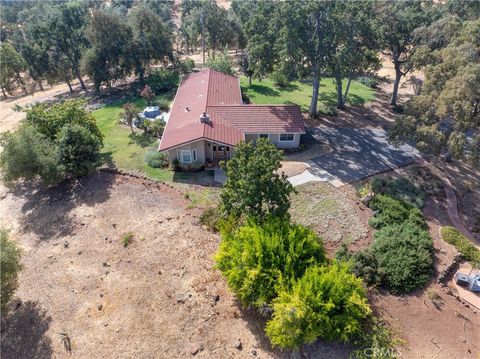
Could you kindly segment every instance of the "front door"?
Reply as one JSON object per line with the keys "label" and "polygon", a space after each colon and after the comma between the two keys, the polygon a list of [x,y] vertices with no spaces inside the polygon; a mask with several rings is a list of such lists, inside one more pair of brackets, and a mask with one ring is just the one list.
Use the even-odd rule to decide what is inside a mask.
{"label": "front door", "polygon": [[230,157],[230,148],[229,146],[219,145],[213,145],[213,158],[217,160],[225,159],[229,159]]}

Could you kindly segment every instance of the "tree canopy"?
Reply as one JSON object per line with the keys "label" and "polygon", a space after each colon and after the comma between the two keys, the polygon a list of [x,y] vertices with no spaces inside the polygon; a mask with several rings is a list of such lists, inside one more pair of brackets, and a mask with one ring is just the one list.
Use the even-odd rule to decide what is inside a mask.
{"label": "tree canopy", "polygon": [[290,205],[290,196],[294,191],[293,186],[289,183],[285,174],[279,174],[280,161],[284,155],[271,143],[266,139],[260,139],[254,144],[250,142],[242,142],[236,147],[234,157],[222,165],[228,178],[221,192],[221,209],[224,215],[238,217],[245,216],[257,218],[263,218],[269,215],[288,217],[288,212]]}
{"label": "tree canopy", "polygon": [[421,45],[415,54],[414,61],[425,69],[425,81],[420,93],[407,104],[404,116],[397,123],[391,134],[392,140],[396,141],[412,139],[416,141],[418,148],[424,152],[436,154],[447,153],[458,159],[464,159],[476,166],[480,165],[480,20],[461,21],[458,17],[453,16],[439,20],[430,26],[418,32],[418,38]]}

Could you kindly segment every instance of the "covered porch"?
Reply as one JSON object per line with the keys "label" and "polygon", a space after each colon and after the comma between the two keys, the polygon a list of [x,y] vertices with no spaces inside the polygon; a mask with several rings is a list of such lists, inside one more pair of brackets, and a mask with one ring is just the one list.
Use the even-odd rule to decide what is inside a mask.
{"label": "covered porch", "polygon": [[223,143],[221,143],[204,139],[199,140],[184,144],[168,151],[170,161],[177,159],[181,167],[182,166],[190,166],[193,164],[200,164],[204,166],[206,170],[218,168],[219,162],[225,160],[232,158],[233,154],[233,146]]}

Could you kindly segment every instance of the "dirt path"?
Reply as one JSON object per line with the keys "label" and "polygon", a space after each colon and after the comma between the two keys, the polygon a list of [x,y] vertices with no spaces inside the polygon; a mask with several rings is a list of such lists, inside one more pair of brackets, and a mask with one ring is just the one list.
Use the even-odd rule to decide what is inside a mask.
{"label": "dirt path", "polygon": [[421,160],[415,161],[419,164],[425,166],[431,170],[437,177],[441,179],[444,185],[446,196],[447,206],[447,210],[449,217],[452,222],[453,226],[455,227],[478,247],[480,243],[475,237],[467,228],[463,222],[459,214],[458,207],[458,201],[455,192],[454,188],[450,180],[446,174],[434,165],[428,162],[424,159],[419,159]]}
{"label": "dirt path", "polygon": [[[8,98],[0,101],[0,133],[13,130],[17,128],[21,120],[25,119],[25,113],[16,111],[14,109],[17,105],[23,107],[39,103],[56,100],[63,98],[72,96],[66,84],[59,84],[51,87],[46,87],[45,91],[38,91],[31,95],[20,95]],[[78,83],[74,82],[72,85],[74,92],[73,96],[79,96],[82,92]]]}

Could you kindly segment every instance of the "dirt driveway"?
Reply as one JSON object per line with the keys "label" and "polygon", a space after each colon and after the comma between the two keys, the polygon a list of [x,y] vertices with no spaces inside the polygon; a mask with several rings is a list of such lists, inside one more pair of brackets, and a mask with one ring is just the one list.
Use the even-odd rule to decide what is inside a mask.
{"label": "dirt driveway", "polygon": [[[2,325],[2,358],[162,358],[200,357],[205,358],[287,358],[288,354],[270,349],[263,333],[264,321],[252,313],[242,310],[228,290],[219,272],[213,269],[213,255],[217,248],[219,238],[198,226],[196,209],[188,210],[185,197],[169,187],[126,177],[101,173],[82,180],[79,184],[39,193],[27,187],[10,192],[0,187],[0,226],[12,229],[12,238],[19,242],[24,251],[20,285],[16,293],[21,302],[18,307],[13,302],[11,314]],[[315,357],[348,357],[349,348],[342,346],[319,344],[304,349]],[[72,342],[72,356],[67,354],[61,341],[61,332],[67,333]],[[121,237],[128,232],[134,233],[134,239],[127,247],[123,247]],[[239,350],[235,346],[239,340],[242,344]]]}

